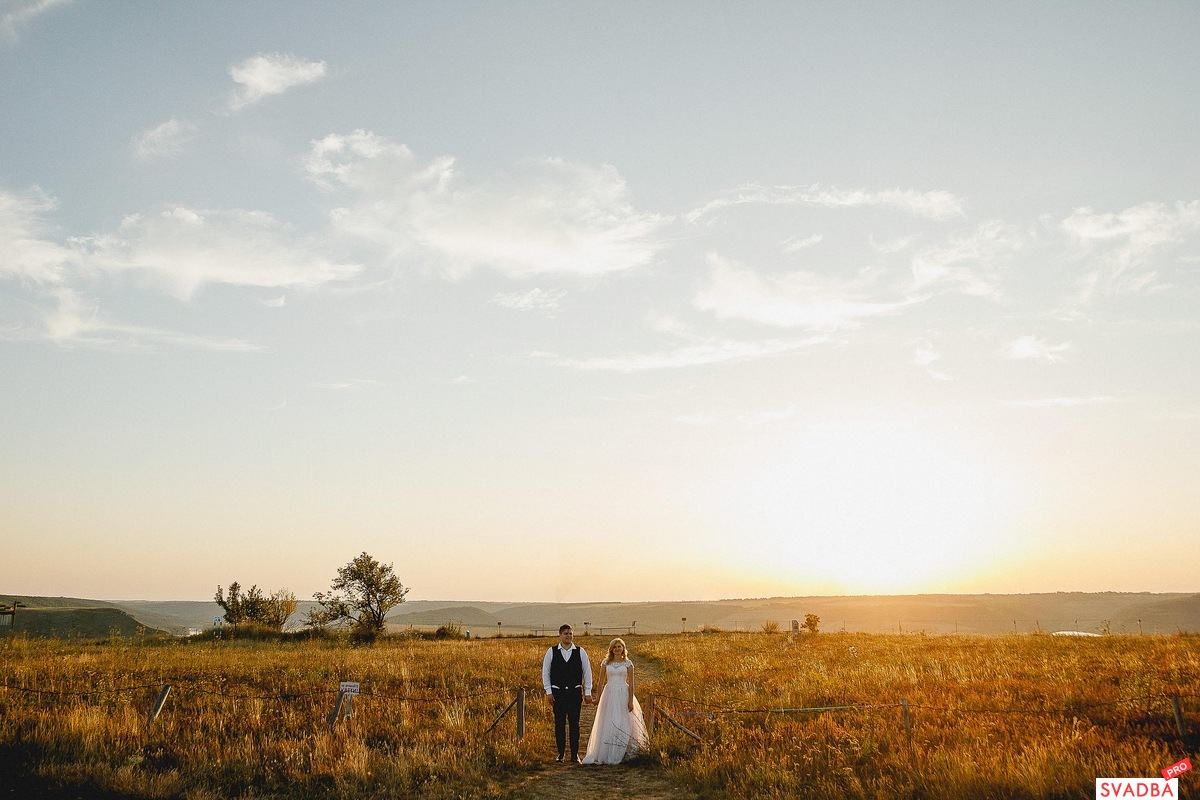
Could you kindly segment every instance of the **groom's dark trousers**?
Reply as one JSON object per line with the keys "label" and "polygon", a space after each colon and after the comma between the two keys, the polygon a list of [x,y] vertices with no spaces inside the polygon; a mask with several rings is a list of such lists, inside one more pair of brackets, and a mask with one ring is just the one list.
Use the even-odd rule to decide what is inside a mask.
{"label": "groom's dark trousers", "polygon": [[578,754],[580,734],[580,718],[582,702],[582,695],[579,687],[571,689],[553,688],[556,744],[558,753],[562,757],[565,753],[565,747],[567,740],[567,728],[569,722],[570,750],[571,758],[577,758]]}

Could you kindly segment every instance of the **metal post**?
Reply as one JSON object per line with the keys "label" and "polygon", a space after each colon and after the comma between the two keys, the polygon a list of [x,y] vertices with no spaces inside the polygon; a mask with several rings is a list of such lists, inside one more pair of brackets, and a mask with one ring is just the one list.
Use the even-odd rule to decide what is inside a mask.
{"label": "metal post", "polygon": [[907,698],[901,700],[903,722],[907,738],[911,745],[912,733],[912,725]]}

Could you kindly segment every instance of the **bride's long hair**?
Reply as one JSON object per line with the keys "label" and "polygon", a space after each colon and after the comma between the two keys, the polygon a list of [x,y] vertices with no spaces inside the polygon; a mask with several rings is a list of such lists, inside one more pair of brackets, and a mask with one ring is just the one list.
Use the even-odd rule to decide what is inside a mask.
{"label": "bride's long hair", "polygon": [[618,637],[611,640],[608,651],[608,654],[605,660],[605,663],[614,663],[614,651],[617,644],[621,644],[624,649],[625,660],[630,660],[629,651],[627,646],[623,639]]}

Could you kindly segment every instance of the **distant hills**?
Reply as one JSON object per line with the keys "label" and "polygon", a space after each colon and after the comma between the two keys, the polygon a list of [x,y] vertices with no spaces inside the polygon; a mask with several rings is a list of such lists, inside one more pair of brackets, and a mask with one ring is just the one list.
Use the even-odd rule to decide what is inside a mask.
{"label": "distant hills", "polygon": [[[602,635],[632,632],[656,634],[714,628],[729,630],[760,630],[764,624],[777,623],[782,631],[811,613],[820,617],[820,630],[885,633],[978,634],[1072,630],[1096,633],[1168,633],[1200,631],[1200,594],[1166,593],[1063,593],[1031,594],[844,596],[788,597],[679,602],[533,603],[439,601],[411,601],[398,606],[388,618],[391,629],[431,629],[451,622],[460,625],[476,636],[541,633],[552,636],[562,622],[569,622],[579,631]],[[223,611],[212,601],[117,601],[0,595],[0,603],[24,602],[17,614],[17,630],[40,636],[99,638],[166,631],[179,636],[209,628]],[[298,627],[311,602],[302,602],[289,627]],[[9,619],[0,620],[1,631]]]}

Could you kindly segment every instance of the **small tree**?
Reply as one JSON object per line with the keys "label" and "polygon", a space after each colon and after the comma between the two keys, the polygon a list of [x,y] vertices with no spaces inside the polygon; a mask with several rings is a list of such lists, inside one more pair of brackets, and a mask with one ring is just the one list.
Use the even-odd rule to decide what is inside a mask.
{"label": "small tree", "polygon": [[[235,626],[248,620],[248,610],[247,596],[242,595],[240,583],[236,581],[230,584],[227,599],[220,585],[213,599],[224,611],[224,620],[231,625]],[[251,593],[256,594],[258,589],[252,586]]]}
{"label": "small tree", "polygon": [[805,615],[805,618],[802,627],[811,634],[817,634],[819,629],[820,619],[818,615],[809,613]]}
{"label": "small tree", "polygon": [[297,602],[295,595],[286,589],[281,589],[267,596],[255,585],[243,594],[240,584],[236,581],[230,584],[228,598],[219,585],[214,600],[225,611],[224,620],[234,626],[245,623],[254,623],[278,631],[282,630],[287,620],[296,610]]}
{"label": "small tree", "polygon": [[340,568],[329,593],[314,592],[313,598],[320,606],[309,610],[308,623],[313,626],[320,627],[347,621],[363,633],[374,634],[384,630],[387,613],[397,605],[403,602],[409,589],[402,585],[391,564],[383,565],[364,551],[351,562]]}
{"label": "small tree", "polygon": [[268,597],[264,597],[256,621],[275,630],[282,631],[288,619],[296,610],[298,603],[296,596],[285,587],[274,592]]}

